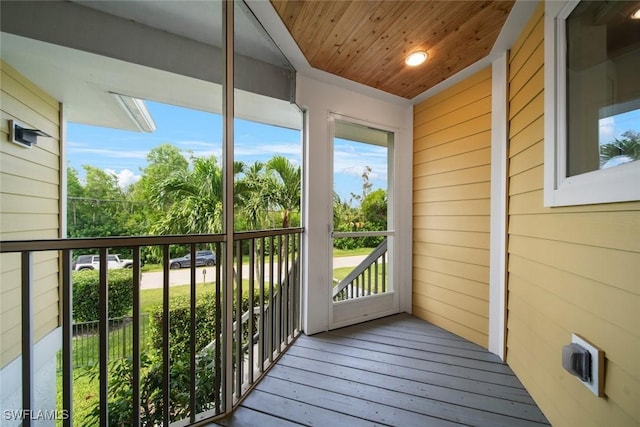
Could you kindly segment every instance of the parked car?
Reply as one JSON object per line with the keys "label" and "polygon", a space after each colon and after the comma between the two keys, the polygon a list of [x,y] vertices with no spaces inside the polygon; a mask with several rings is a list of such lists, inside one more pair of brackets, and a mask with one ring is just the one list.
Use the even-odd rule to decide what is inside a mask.
{"label": "parked car", "polygon": [[[197,266],[212,266],[216,264],[216,257],[214,252],[210,250],[202,250],[196,251],[195,264]],[[191,254],[187,254],[181,257],[170,259],[169,266],[172,269],[176,269],[184,267],[189,267],[192,265],[192,261]]]}
{"label": "parked car", "polygon": [[[76,271],[85,270],[99,270],[100,266],[100,255],[80,255],[72,262],[72,269]],[[112,269],[133,268],[133,260],[129,259],[123,259],[117,254],[109,254],[107,257],[108,269]]]}

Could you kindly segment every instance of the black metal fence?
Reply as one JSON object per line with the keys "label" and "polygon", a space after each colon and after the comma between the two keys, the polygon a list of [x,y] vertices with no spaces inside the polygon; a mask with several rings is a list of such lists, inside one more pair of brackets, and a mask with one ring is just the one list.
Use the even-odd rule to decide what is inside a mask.
{"label": "black metal fence", "polygon": [[[95,366],[99,361],[99,320],[87,322],[74,323],[72,327],[73,335],[73,348],[72,360],[73,368],[83,368]],[[130,357],[132,356],[133,340],[133,319],[130,315],[109,319],[109,343],[108,350],[109,360],[113,360]],[[149,315],[145,313],[141,313],[140,330],[140,344],[143,349],[149,346],[147,338],[147,333],[149,322]],[[62,353],[60,350],[57,360],[57,367],[58,371],[62,371]]]}

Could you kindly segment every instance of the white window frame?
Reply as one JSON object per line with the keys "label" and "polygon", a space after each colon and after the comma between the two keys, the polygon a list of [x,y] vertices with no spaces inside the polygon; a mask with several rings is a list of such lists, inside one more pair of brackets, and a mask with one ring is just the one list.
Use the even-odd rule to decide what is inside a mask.
{"label": "white window frame", "polygon": [[578,4],[580,0],[569,0],[567,1],[546,1],[545,6],[544,39],[545,65],[544,155],[544,207],[609,203],[640,200],[640,160],[608,169],[603,169],[567,177],[566,98],[566,19]]}

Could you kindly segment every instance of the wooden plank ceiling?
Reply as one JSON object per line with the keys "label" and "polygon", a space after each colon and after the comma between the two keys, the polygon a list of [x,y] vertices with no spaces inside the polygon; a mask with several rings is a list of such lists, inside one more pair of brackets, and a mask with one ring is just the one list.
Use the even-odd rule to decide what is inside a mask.
{"label": "wooden plank ceiling", "polygon": [[[406,1],[384,0],[327,1],[271,0],[273,6],[312,67],[406,98],[411,99],[489,54],[494,43],[513,5],[513,0],[497,1]],[[428,61],[418,67],[409,67],[404,62],[406,55],[417,50],[426,50],[429,55]]]}

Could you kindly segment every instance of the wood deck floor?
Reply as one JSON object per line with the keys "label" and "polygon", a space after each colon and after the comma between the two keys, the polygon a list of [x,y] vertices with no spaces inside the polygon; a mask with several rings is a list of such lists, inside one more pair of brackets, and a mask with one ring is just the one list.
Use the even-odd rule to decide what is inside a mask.
{"label": "wood deck floor", "polygon": [[230,417],[220,421],[218,425],[231,426],[278,426],[301,425],[334,427],[383,425],[409,427],[473,425],[478,426],[535,426],[548,425],[547,420],[507,365],[482,348],[440,328],[406,314],[401,314],[313,336],[301,335]]}

